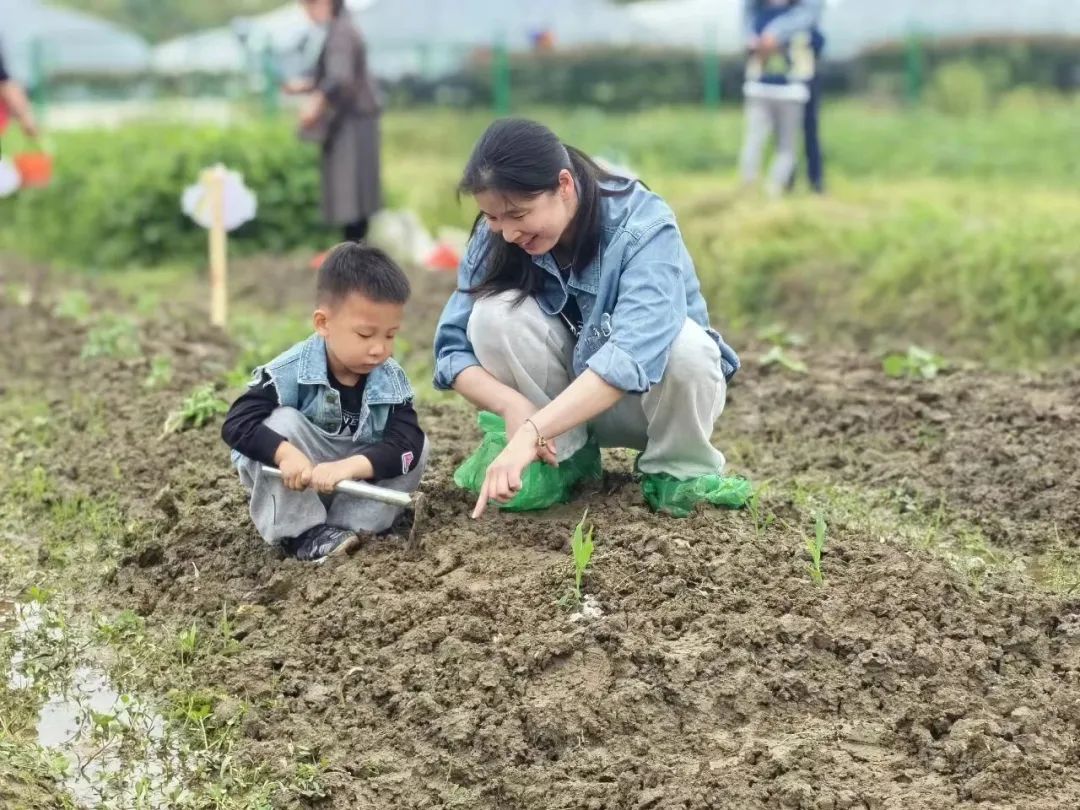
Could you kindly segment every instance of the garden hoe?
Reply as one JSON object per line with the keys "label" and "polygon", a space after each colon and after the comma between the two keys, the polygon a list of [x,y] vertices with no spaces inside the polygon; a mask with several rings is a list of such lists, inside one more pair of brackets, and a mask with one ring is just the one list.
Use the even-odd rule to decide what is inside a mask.
{"label": "garden hoe", "polygon": [[[408,535],[407,548],[411,551],[419,550],[419,531],[424,513],[425,497],[420,491],[412,494],[377,486],[362,481],[341,481],[335,488],[336,493],[379,502],[402,508],[411,509],[413,516],[412,525]],[[262,473],[280,479],[282,474],[277,468],[263,465]]]}

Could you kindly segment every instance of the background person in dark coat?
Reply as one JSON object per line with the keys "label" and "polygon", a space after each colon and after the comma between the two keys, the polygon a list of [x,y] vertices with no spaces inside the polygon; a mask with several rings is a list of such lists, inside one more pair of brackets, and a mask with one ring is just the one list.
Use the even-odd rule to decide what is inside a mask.
{"label": "background person in dark coat", "polygon": [[346,241],[358,241],[366,236],[369,218],[382,206],[379,122],[380,107],[376,85],[367,65],[366,44],[345,7],[345,0],[300,0],[313,23],[327,26],[327,36],[311,79],[290,82],[284,87],[287,93],[311,93],[300,115],[300,137],[322,144],[322,214],[328,225],[343,227]]}

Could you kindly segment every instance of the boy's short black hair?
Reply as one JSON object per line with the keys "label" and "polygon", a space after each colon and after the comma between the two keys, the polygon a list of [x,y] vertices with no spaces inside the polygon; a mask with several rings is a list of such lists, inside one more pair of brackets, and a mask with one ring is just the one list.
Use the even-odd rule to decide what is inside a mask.
{"label": "boy's short black hair", "polygon": [[373,247],[353,242],[347,242],[338,245],[329,252],[318,273],[317,284],[317,299],[319,303],[336,303],[352,293],[358,293],[375,302],[405,304],[411,293],[410,283],[403,270],[383,251]]}

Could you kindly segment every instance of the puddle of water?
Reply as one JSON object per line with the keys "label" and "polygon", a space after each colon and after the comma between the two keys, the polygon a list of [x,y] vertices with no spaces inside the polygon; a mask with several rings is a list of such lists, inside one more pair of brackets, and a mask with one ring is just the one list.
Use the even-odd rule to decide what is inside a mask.
{"label": "puddle of water", "polygon": [[8,676],[8,688],[14,690],[25,689],[33,686],[33,679],[22,671],[27,660],[24,648],[27,637],[38,631],[43,622],[42,606],[35,602],[22,605],[18,603],[5,600],[0,608],[0,628],[10,631],[17,645],[11,659],[11,666]]}
{"label": "puddle of water", "polygon": [[[163,717],[136,697],[120,694],[104,671],[84,662],[58,683],[51,677],[41,679],[46,695],[39,711],[36,729],[40,746],[65,756],[69,764],[63,787],[79,807],[91,810],[102,806],[106,799],[125,805],[138,801],[141,807],[165,809],[182,790],[180,757],[176,745],[168,739]],[[45,641],[64,642],[63,629],[46,625],[47,613],[40,603],[20,604],[0,601],[0,628],[11,632],[16,645],[8,675],[9,688],[14,690],[35,688],[39,683],[26,670],[28,648],[35,634]]]}

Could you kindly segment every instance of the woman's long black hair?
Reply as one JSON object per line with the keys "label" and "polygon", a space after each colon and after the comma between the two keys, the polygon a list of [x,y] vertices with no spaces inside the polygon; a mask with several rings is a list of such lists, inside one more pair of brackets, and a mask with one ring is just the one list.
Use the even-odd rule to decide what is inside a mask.
{"label": "woman's long black hair", "polygon": [[[622,192],[603,189],[600,182],[626,180],[605,170],[584,152],[562,143],[548,127],[530,120],[511,118],[496,121],[488,127],[474,148],[458,187],[458,193],[473,195],[489,191],[516,196],[531,197],[558,190],[560,172],[567,169],[574,177],[580,205],[571,224],[576,238],[571,252],[573,269],[583,268],[597,255],[600,243],[601,198]],[[468,292],[482,297],[509,291],[519,291],[521,299],[538,292],[542,285],[542,276],[527,253],[517,245],[494,237],[488,253],[486,275]],[[476,236],[484,219],[482,211],[474,223],[471,235]]]}

